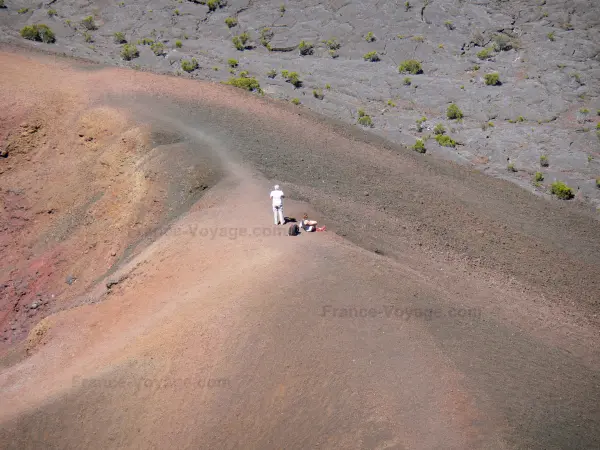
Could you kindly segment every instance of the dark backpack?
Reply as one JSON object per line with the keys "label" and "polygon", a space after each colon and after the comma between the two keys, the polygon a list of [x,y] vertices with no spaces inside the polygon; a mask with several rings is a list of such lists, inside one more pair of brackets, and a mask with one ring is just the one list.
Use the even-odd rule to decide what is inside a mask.
{"label": "dark backpack", "polygon": [[288,235],[291,236],[295,236],[299,235],[299,228],[297,224],[293,223],[294,224],[291,224],[288,230]]}

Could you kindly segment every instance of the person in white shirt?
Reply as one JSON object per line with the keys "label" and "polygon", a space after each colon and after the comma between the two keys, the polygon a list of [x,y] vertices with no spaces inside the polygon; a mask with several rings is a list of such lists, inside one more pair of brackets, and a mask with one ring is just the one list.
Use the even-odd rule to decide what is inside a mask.
{"label": "person in white shirt", "polygon": [[313,220],[309,220],[308,216],[306,213],[303,215],[303,219],[300,223],[300,228],[308,232],[312,232],[316,231],[316,229],[317,221]]}
{"label": "person in white shirt", "polygon": [[274,218],[274,224],[277,225],[280,223],[285,225],[285,219],[283,213],[283,198],[285,197],[283,191],[281,191],[279,185],[275,185],[273,191],[271,191],[270,196],[272,203]]}

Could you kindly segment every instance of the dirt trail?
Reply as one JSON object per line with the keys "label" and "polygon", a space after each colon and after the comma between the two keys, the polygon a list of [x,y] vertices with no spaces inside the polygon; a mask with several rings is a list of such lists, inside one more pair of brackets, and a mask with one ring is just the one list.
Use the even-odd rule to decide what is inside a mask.
{"label": "dirt trail", "polygon": [[[117,70],[80,71],[61,61],[33,60],[0,53],[0,65],[6,73],[33,67],[41,81],[60,70],[75,92],[87,92],[89,105],[115,108],[152,129],[176,136],[183,156],[191,151],[214,156],[225,176],[161,237],[128,259],[109,279],[121,280],[106,293],[105,281],[68,301],[78,306],[48,316],[34,333],[27,357],[15,351],[1,358],[0,403],[0,439],[3,448],[339,448],[596,448],[600,443],[597,330],[591,298],[597,294],[598,224],[575,205],[550,204],[494,180],[355,137],[346,130],[222,87]],[[306,211],[339,232],[305,234],[293,239],[272,226],[267,194],[274,179],[293,195],[286,205],[286,215],[297,216]],[[577,279],[538,285],[533,277],[545,265],[547,277],[560,271],[555,259],[577,265]],[[474,265],[470,259],[491,251],[490,259]],[[415,222],[433,227],[414,233]],[[395,191],[410,186],[405,197]],[[447,245],[440,246],[442,227]],[[377,172],[379,183],[368,178]]]}

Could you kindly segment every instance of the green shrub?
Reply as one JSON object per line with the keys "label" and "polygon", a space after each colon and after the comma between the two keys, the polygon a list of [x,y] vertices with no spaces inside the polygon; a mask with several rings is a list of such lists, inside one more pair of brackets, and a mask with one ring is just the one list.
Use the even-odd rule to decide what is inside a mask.
{"label": "green shrub", "polygon": [[407,86],[410,86],[412,81],[410,77],[405,77],[403,80],[403,84]]}
{"label": "green shrub", "polygon": [[246,70],[240,72],[239,76],[243,78],[248,78],[249,76],[249,72]]}
{"label": "green shrub", "polygon": [[260,37],[260,41],[263,46],[270,50],[270,42],[274,36],[274,32],[269,28],[263,28],[261,31]]}
{"label": "green shrub", "polygon": [[143,45],[151,45],[155,43],[154,39],[150,38],[144,38],[139,42]]}
{"label": "green shrub", "polygon": [[369,115],[365,115],[358,118],[358,124],[359,124],[365,127],[373,127],[373,122],[370,116]]}
{"label": "green shrub", "polygon": [[447,109],[447,117],[452,120],[461,119],[464,117],[463,113],[457,105],[453,103],[452,105],[451,103]]}
{"label": "green shrub", "polygon": [[596,187],[599,188],[600,188],[600,177],[598,179],[597,177],[595,181],[596,183]]}
{"label": "green shrub", "polygon": [[277,71],[275,69],[271,69],[268,73],[267,71],[267,77],[271,79],[274,79],[277,75]]}
{"label": "green shrub", "polygon": [[324,96],[322,89],[318,88],[320,89],[314,89],[313,92],[313,96],[318,99],[321,100],[325,97]]}
{"label": "green shrub", "polygon": [[518,171],[515,167],[513,163],[509,163],[507,166],[507,170],[510,172],[516,172]]}
{"label": "green shrub", "polygon": [[400,73],[409,73],[414,75],[423,73],[422,67],[420,63],[421,62],[419,62],[415,60],[405,60],[400,64],[399,69],[398,69]]}
{"label": "green shrub", "polygon": [[446,131],[444,125],[440,123],[439,123],[434,127],[433,131],[435,135],[444,135]]}
{"label": "green shrub", "polygon": [[279,9],[282,17],[286,10],[286,8],[284,4],[281,4],[280,9]]}
{"label": "green shrub", "polygon": [[6,8],[5,4],[5,0],[0,0],[0,9],[2,9]]}
{"label": "green shrub", "polygon": [[227,24],[228,28],[232,28],[236,26],[238,23],[237,18],[233,17],[227,17],[225,20],[226,26]]}
{"label": "green shrub", "polygon": [[83,34],[84,40],[87,44],[88,43],[94,42],[93,36],[88,32],[84,32]]}
{"label": "green shrub", "polygon": [[17,11],[19,15],[20,14],[24,14],[28,12],[29,10],[29,8],[22,8]]}
{"label": "green shrub", "polygon": [[156,56],[161,56],[166,54],[166,50],[164,44],[160,42],[156,42],[151,45],[151,49]]}
{"label": "green shrub", "polygon": [[361,108],[359,109],[358,109],[357,113],[359,118],[362,117],[366,116],[366,112]]}
{"label": "green shrub", "polygon": [[536,182],[540,182],[544,180],[544,176],[542,172],[536,172],[534,177],[534,181]]}
{"label": "green shrub", "polygon": [[404,3],[405,9],[405,11],[408,12],[411,8],[412,6],[409,1],[407,1]]}
{"label": "green shrub", "polygon": [[257,91],[261,92],[260,83],[253,77],[243,77],[235,78],[233,77],[228,80],[226,84],[230,85],[249,91]]}
{"label": "green shrub", "polygon": [[113,39],[114,43],[119,44],[123,44],[127,42],[125,35],[123,32],[115,32],[113,35]]}
{"label": "green shrub", "polygon": [[521,123],[525,121],[525,118],[523,116],[519,116],[516,120],[516,122],[517,122]]}
{"label": "green shrub", "polygon": [[53,32],[47,25],[43,24],[33,24],[35,25],[26,26],[21,29],[20,33],[22,37],[29,40],[38,41],[46,43],[53,43],[56,41],[55,36]]}
{"label": "green shrub", "polygon": [[551,32],[547,34],[548,39],[551,41],[555,41],[555,32]]}
{"label": "green shrub", "polygon": [[199,65],[196,59],[192,58],[191,60],[182,60],[181,63],[181,69],[188,73],[193,71],[197,69]]}
{"label": "green shrub", "polygon": [[234,45],[237,50],[242,51],[246,49],[247,47],[246,45],[250,38],[249,33],[245,32],[239,35],[232,38],[232,41]]}
{"label": "green shrub", "polygon": [[477,53],[477,57],[480,59],[485,60],[492,58],[493,54],[492,53],[492,49],[490,48],[485,48],[483,49]]}
{"label": "green shrub", "polygon": [[499,75],[498,73],[491,73],[489,74],[484,75],[485,83],[487,85],[495,86],[500,84]]}
{"label": "green shrub", "polygon": [[291,103],[295,104],[293,105],[298,105],[300,104],[300,100],[297,98],[293,98],[291,101]]}
{"label": "green shrub", "polygon": [[311,43],[307,42],[303,40],[304,41],[301,41],[298,47],[300,54],[300,55],[304,56],[309,55],[313,53],[314,45]]}
{"label": "green shrub", "polygon": [[574,197],[573,190],[563,182],[557,181],[552,183],[551,188],[551,193],[556,196],[560,199],[566,200],[570,199]]}
{"label": "green shrub", "polygon": [[478,71],[480,68],[480,66],[476,64],[476,66],[475,64],[472,68],[473,71]]}
{"label": "green shrub", "polygon": [[364,60],[367,61],[375,62],[380,61],[380,58],[377,52],[375,51],[371,51],[362,56]]}
{"label": "green shrub", "polygon": [[395,107],[397,105],[393,102],[394,101],[390,99],[390,100],[387,101],[387,105],[391,107]]}
{"label": "green shrub", "polygon": [[209,11],[215,11],[219,6],[220,8],[221,4],[220,0],[208,0],[207,3],[206,3],[209,9]]}
{"label": "green shrub", "polygon": [[416,128],[418,132],[422,132],[423,128],[423,124],[427,119],[426,117],[422,117],[422,118],[416,120]]}
{"label": "green shrub", "polygon": [[[331,89],[331,86],[328,82],[325,86],[326,89],[329,90]],[[599,129],[600,127],[600,126],[598,127]]]}
{"label": "green shrub", "polygon": [[413,150],[419,153],[423,153],[422,154],[426,153],[426,150],[424,142],[422,139],[417,139],[415,143],[412,147]]}
{"label": "green shrub", "polygon": [[454,26],[452,21],[447,20],[444,24],[447,29],[450,30],[454,30],[455,27]]}
{"label": "green shrub", "polygon": [[373,33],[374,32],[368,32],[365,36],[365,40],[368,42],[373,42],[377,39],[376,38]]}
{"label": "green shrub", "polygon": [[286,79],[289,77],[289,71],[284,69],[281,72],[282,77]]}
{"label": "green shrub", "polygon": [[415,35],[417,36],[413,36],[412,39],[413,41],[421,43],[425,41],[425,38],[421,35]]}
{"label": "green shrub", "polygon": [[297,88],[298,88],[302,86],[302,82],[299,78],[299,77],[298,73],[294,72],[287,72],[289,71],[282,70],[282,75],[286,80],[286,81],[290,83]]}
{"label": "green shrub", "polygon": [[447,147],[452,147],[452,148],[456,147],[456,141],[444,134],[438,134],[435,136],[435,140],[442,146]]}
{"label": "green shrub", "polygon": [[96,30],[97,28],[93,17],[91,16],[87,16],[81,21],[81,25],[86,29],[91,31],[92,30]]}
{"label": "green shrub", "polygon": [[178,40],[176,40],[175,44],[176,48],[182,48],[182,41]]}
{"label": "green shrub", "polygon": [[545,155],[541,155],[539,159],[540,165],[543,167],[548,167],[549,165],[549,161],[547,156]]}
{"label": "green shrub", "polygon": [[228,65],[233,68],[238,66],[238,60],[231,58],[229,59],[228,60]]}
{"label": "green shrub", "polygon": [[501,34],[496,34],[493,39],[494,42],[493,46],[494,50],[498,52],[503,51],[507,51],[513,48],[513,44],[511,40],[508,36]]}
{"label": "green shrub", "polygon": [[132,44],[124,44],[121,49],[121,53],[120,54],[123,59],[127,61],[131,60],[138,57],[139,56],[139,52],[136,46]]}
{"label": "green shrub", "polygon": [[329,50],[338,50],[341,46],[341,44],[335,39],[337,38],[334,38],[327,40],[325,43]]}
{"label": "green shrub", "polygon": [[54,9],[49,9],[47,12],[48,16],[51,17],[56,16],[58,14],[56,10]]}

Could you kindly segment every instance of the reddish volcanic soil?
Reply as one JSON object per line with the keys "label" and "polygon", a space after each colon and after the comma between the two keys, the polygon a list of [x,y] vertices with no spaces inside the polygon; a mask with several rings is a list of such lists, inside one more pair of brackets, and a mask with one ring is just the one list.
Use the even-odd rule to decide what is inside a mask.
{"label": "reddish volcanic soil", "polygon": [[[598,324],[600,225],[582,203],[543,200],[510,184],[391,145],[365,133],[226,86],[98,66],[41,55],[24,56],[0,51],[0,149],[9,153],[0,160],[0,404],[0,448],[340,448],[415,449],[598,448],[600,444]],[[299,218],[305,211],[329,228],[327,232],[288,237],[286,226],[273,227],[268,192],[276,181],[287,192],[286,215]]]}

